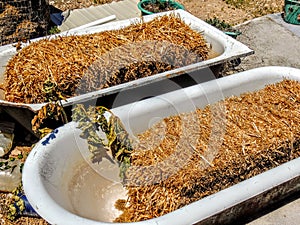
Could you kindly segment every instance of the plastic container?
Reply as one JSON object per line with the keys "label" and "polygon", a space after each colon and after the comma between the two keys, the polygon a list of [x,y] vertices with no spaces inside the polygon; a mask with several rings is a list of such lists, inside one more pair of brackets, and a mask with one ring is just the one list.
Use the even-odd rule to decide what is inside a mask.
{"label": "plastic container", "polygon": [[162,2],[160,3],[165,4],[167,1],[169,5],[170,6],[175,9],[173,10],[180,9],[184,10],[184,6],[177,2],[172,0],[141,0],[137,5],[139,9],[140,11],[141,9],[142,15],[150,15],[155,13],[157,12],[152,12],[145,9],[142,7],[145,5],[157,2]]}
{"label": "plastic container", "polygon": [[223,33],[225,33],[225,34],[230,36],[235,39],[240,35],[241,35],[241,32],[237,31],[235,32],[231,32],[227,31]]}
{"label": "plastic container", "polygon": [[284,20],[288,23],[298,25],[300,25],[300,2],[296,0],[285,0],[284,7]]}
{"label": "plastic container", "polygon": [[22,177],[20,170],[21,162],[17,160],[12,161],[10,160],[1,160],[0,158],[0,191],[9,192],[13,191],[16,188],[20,185]]}
{"label": "plastic container", "polygon": [[[14,131],[15,125],[13,122],[1,121],[0,122],[0,157],[1,157],[8,153],[11,149],[13,143],[14,135]],[[1,109],[0,112],[1,114]]]}
{"label": "plastic container", "polygon": [[8,153],[10,150],[11,149],[14,137],[14,134],[10,134],[6,133],[0,131],[0,157],[1,157]]}
{"label": "plastic container", "polygon": [[[72,225],[76,224],[89,225],[106,225],[110,224],[106,216],[110,217],[115,200],[122,196],[122,188],[115,186],[116,182],[110,181],[101,175],[90,176],[93,172],[92,165],[88,163],[89,154],[84,156],[83,151],[87,146],[84,140],[79,137],[81,131],[76,128],[77,124],[72,122],[57,129],[54,140],[46,137],[35,146],[28,157],[24,167],[23,182],[26,196],[38,214],[52,224],[62,225]],[[279,200],[296,191],[300,191],[300,157],[289,162],[232,186],[228,188],[160,217],[140,222],[124,223],[134,225],[151,225],[222,224],[234,223],[237,218],[244,218]],[[156,119],[184,112],[189,112],[197,106],[201,108],[230,96],[260,89],[269,84],[281,81],[286,78],[300,81],[300,69],[280,67],[265,67],[247,71],[189,87],[152,98],[115,108],[113,112],[120,117],[128,131],[134,134],[145,131]],[[78,178],[84,185],[78,186]],[[75,197],[76,191],[81,199]],[[97,211],[100,204],[101,211]],[[49,140],[45,146],[45,140]],[[95,185],[90,185],[90,181]]]}

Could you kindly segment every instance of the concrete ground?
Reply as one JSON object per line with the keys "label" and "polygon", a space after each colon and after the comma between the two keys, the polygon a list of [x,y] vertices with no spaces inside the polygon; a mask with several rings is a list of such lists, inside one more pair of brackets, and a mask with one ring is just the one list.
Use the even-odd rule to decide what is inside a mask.
{"label": "concrete ground", "polygon": [[277,209],[262,216],[257,219],[252,221],[253,222],[248,223],[248,225],[298,225],[300,222],[300,198],[292,201],[283,206],[282,206]]}
{"label": "concrete ground", "polygon": [[[254,68],[265,66],[283,66],[300,68],[300,26],[286,23],[282,18],[280,14],[273,14],[251,20],[236,27],[243,33],[237,39],[255,51],[254,54],[243,59],[241,64],[235,69],[242,70],[248,70]],[[259,215],[254,215],[254,220],[248,223],[248,225],[296,225],[300,224],[300,192],[293,196],[285,202],[282,202],[276,206],[272,206],[267,212],[263,212]]]}
{"label": "concrete ground", "polygon": [[237,26],[237,27],[242,33],[237,39],[255,51],[255,54],[249,56],[242,60],[240,67],[245,70],[265,66],[284,66],[300,68],[300,26],[286,23],[282,18],[280,14],[272,14],[258,18],[257,18]]}

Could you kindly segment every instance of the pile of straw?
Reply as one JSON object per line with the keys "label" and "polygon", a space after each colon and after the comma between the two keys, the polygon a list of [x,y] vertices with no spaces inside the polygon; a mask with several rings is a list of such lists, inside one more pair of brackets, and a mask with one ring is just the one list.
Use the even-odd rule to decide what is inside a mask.
{"label": "pile of straw", "polygon": [[5,98],[7,101],[23,103],[40,103],[46,101],[42,86],[47,79],[56,84],[61,95],[66,98],[88,92],[108,87],[155,74],[201,61],[207,59],[210,49],[201,33],[193,30],[176,15],[158,17],[148,23],[140,22],[129,26],[119,30],[105,31],[100,33],[77,36],[70,36],[58,37],[54,39],[45,39],[32,43],[18,52],[8,63],[5,74],[5,83],[2,88],[5,90]]}
{"label": "pile of straw", "polygon": [[300,115],[299,111],[300,105],[300,83],[296,81],[285,80],[276,84],[270,85],[259,91],[244,94],[238,97],[231,97],[217,103],[192,112],[166,118],[148,130],[139,135],[139,140],[132,155],[132,164],[127,173],[127,181],[128,199],[118,201],[116,206],[124,212],[116,221],[121,222],[127,222],[140,221],[161,216],[214,193],[296,158],[300,156]]}

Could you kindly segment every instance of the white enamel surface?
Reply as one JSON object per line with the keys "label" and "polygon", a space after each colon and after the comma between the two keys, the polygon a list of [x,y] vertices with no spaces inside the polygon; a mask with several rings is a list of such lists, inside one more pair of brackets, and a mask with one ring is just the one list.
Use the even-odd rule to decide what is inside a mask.
{"label": "white enamel surface", "polygon": [[[90,225],[111,224],[87,219],[79,216],[72,209],[70,200],[64,190],[74,175],[70,171],[83,161],[82,156],[78,149],[84,147],[84,142],[78,136],[80,132],[75,128],[76,124],[72,122],[59,128],[55,139],[49,140],[50,144],[44,146],[40,143],[46,140],[45,138],[34,147],[25,164],[23,175],[24,189],[29,201],[40,215],[52,224],[71,225],[77,224]],[[194,106],[203,107],[208,104],[216,102],[226,97],[260,89],[268,84],[280,81],[285,78],[300,80],[300,70],[291,68],[279,67],[265,67],[251,70],[186,88],[159,96],[113,109],[114,113],[120,117],[127,129],[133,133],[140,132],[148,128],[154,120],[180,112],[189,112]],[[180,225],[192,224],[214,215],[232,206],[248,200],[248,199],[300,175],[300,158],[298,158],[238,184],[158,218],[131,224]]]}

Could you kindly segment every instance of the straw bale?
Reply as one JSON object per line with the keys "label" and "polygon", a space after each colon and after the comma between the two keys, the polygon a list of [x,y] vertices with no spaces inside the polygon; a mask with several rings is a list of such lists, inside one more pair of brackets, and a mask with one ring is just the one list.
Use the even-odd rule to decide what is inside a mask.
{"label": "straw bale", "polygon": [[9,62],[6,68],[5,77],[5,98],[7,101],[24,103],[38,103],[46,101],[43,91],[43,82],[48,79],[57,84],[59,92],[66,98],[88,92],[108,87],[143,77],[155,74],[201,61],[207,59],[210,49],[201,33],[193,30],[178,17],[176,15],[159,17],[149,22],[136,23],[122,29],[78,36],[66,36],[49,39],[44,39],[30,44],[19,51]]}
{"label": "straw bale", "polygon": [[140,221],[161,216],[214,193],[296,158],[300,156],[300,130],[299,126],[300,120],[300,85],[298,81],[285,80],[278,83],[267,86],[262,90],[231,97],[217,103],[195,111],[166,118],[151,128],[138,136],[139,140],[136,144],[132,156],[131,166],[127,172],[127,182],[128,198],[125,203],[116,205],[119,209],[123,210],[123,214],[114,221],[121,222],[127,222]]}

